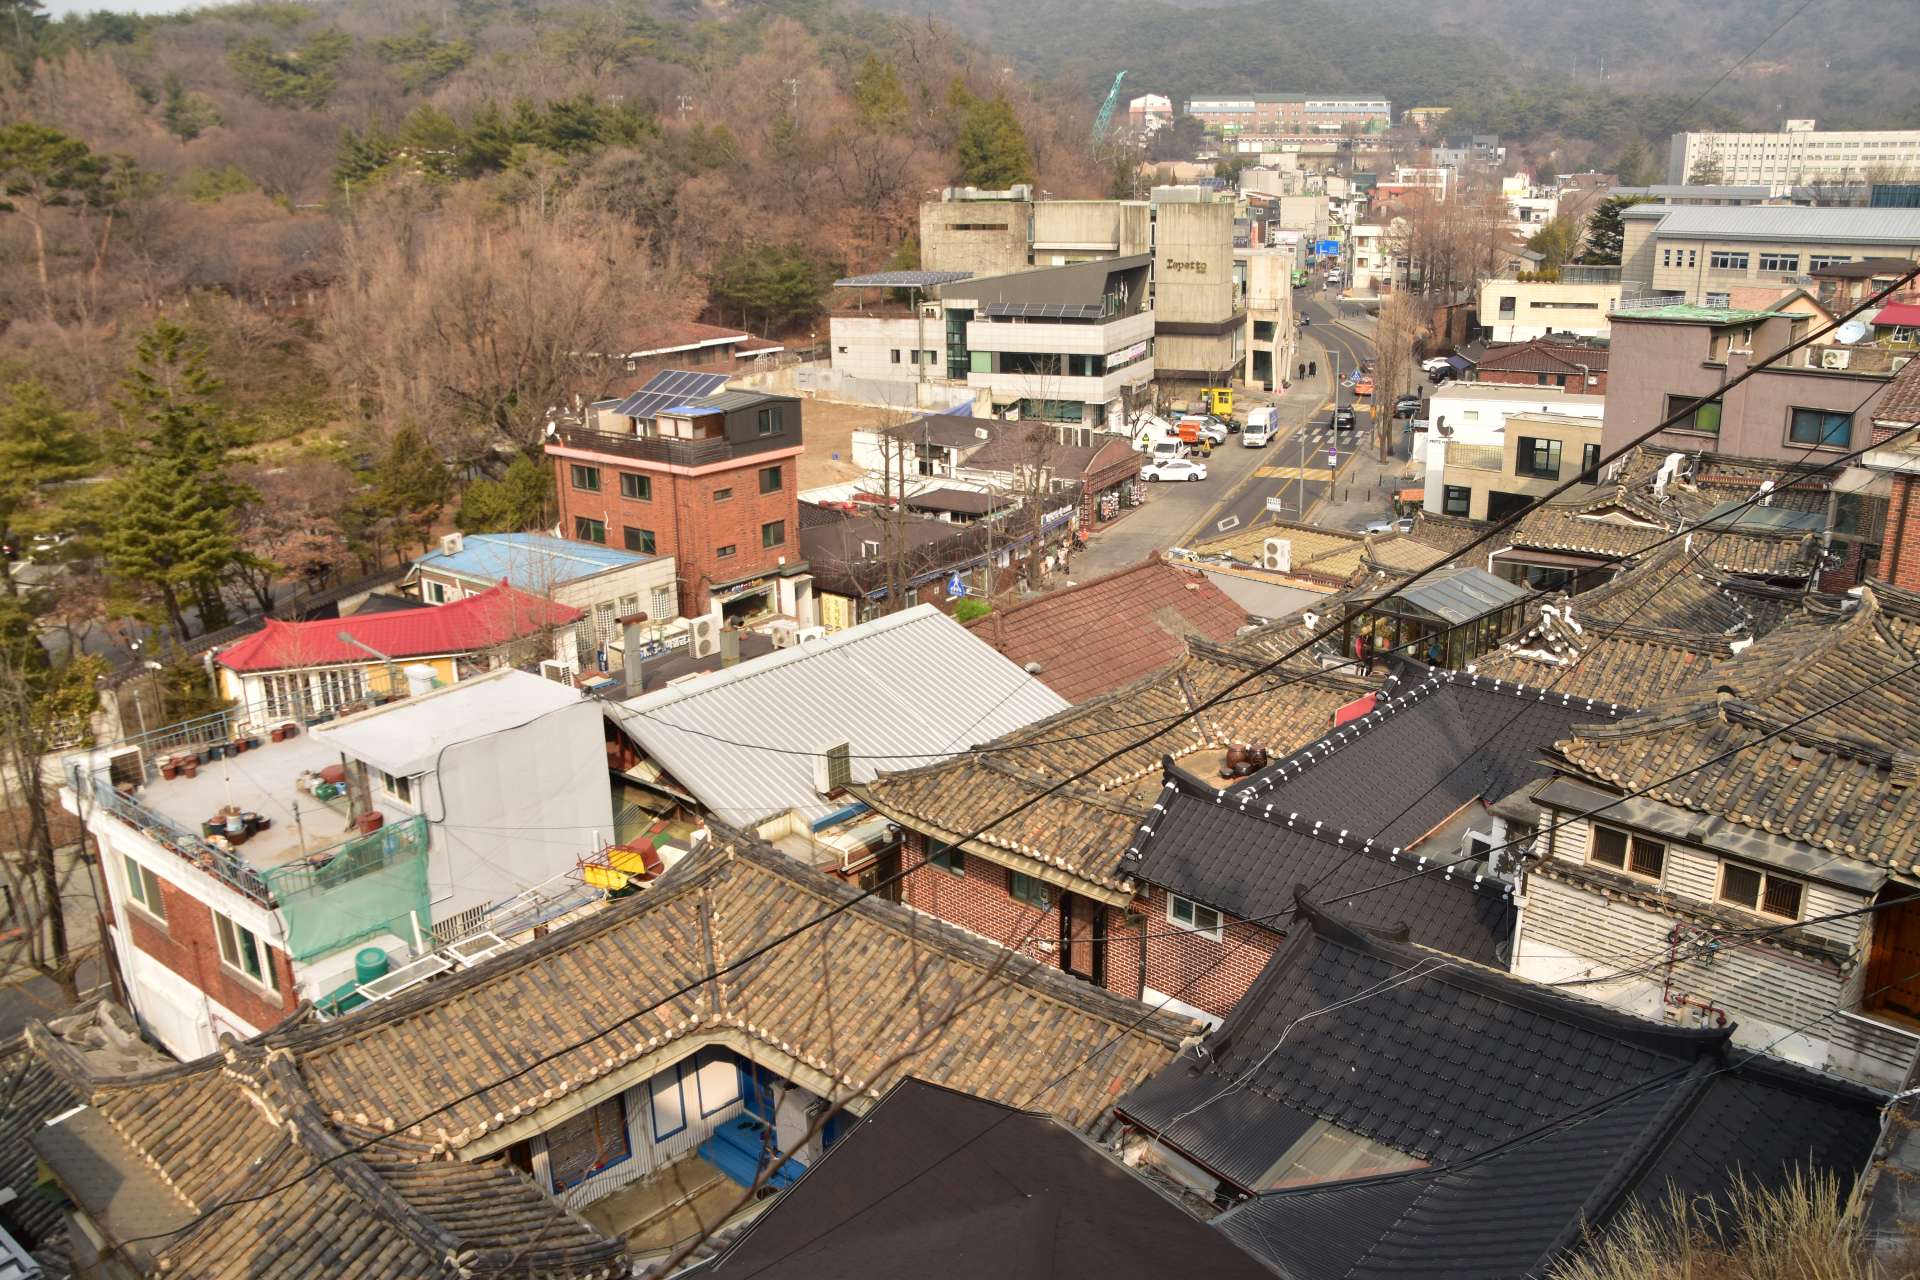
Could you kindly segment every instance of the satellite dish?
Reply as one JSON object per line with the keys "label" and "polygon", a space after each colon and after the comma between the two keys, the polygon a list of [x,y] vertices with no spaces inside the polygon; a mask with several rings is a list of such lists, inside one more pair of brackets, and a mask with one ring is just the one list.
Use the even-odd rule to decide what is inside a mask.
{"label": "satellite dish", "polygon": [[1856,318],[1842,325],[1835,333],[1835,340],[1842,345],[1852,345],[1863,341],[1871,331],[1871,327],[1866,321]]}

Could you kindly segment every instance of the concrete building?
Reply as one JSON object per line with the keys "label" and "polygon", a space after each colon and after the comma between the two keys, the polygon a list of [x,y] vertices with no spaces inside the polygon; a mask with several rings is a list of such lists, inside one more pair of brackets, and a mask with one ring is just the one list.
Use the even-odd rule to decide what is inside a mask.
{"label": "concrete building", "polygon": [[1787,120],[1781,132],[1689,132],[1673,134],[1670,146],[1668,181],[1677,184],[1685,183],[1704,161],[1717,165],[1720,183],[1763,185],[1780,194],[1800,184],[1865,180],[1873,175],[1898,176],[1920,172],[1920,130],[1884,131],[1817,131],[1813,119]]}
{"label": "concrete building", "polygon": [[1605,194],[1609,197],[1639,198],[1658,203],[1680,206],[1711,206],[1730,207],[1785,203],[1773,195],[1771,188],[1763,184],[1744,185],[1728,184],[1683,184],[1658,184],[1637,187],[1619,186],[1609,189]]}
{"label": "concrete building", "polygon": [[[510,670],[269,742],[237,761],[204,759],[211,745],[229,743],[244,726],[226,715],[170,726],[137,740],[68,760],[61,804],[81,816],[100,851],[111,947],[130,1006],[149,1035],[183,1061],[216,1051],[224,1034],[246,1040],[281,1022],[305,1000],[331,1014],[364,1002],[355,986],[485,928],[510,937],[600,897],[580,897],[563,877],[613,829],[601,707],[568,685]],[[177,762],[191,754],[199,761],[191,773]]]}
{"label": "concrete building", "polygon": [[1527,342],[1552,333],[1571,333],[1600,339],[1609,333],[1611,313],[1621,305],[1622,283],[1617,279],[1588,284],[1568,281],[1522,281],[1511,277],[1484,280],[1479,287],[1478,315],[1482,335],[1490,342]]}
{"label": "concrete building", "polygon": [[[1600,422],[1606,407],[1604,396],[1574,392],[1555,386],[1523,386],[1454,382],[1441,387],[1428,400],[1427,430],[1415,434],[1414,458],[1425,467],[1425,508],[1437,515],[1468,515],[1471,498],[1458,495],[1449,510],[1445,472],[1450,460],[1458,466],[1463,458],[1472,458],[1492,469],[1494,455],[1506,451],[1510,420],[1517,415],[1532,414]],[[1488,517],[1483,509],[1475,515],[1495,519],[1509,513],[1510,507],[1487,496],[1482,503],[1498,508]],[[1494,485],[1490,479],[1482,491],[1489,494]],[[1471,491],[1472,485],[1456,486]]]}
{"label": "concrete building", "polygon": [[1351,227],[1346,247],[1345,264],[1348,270],[1346,290],[1356,293],[1374,293],[1395,283],[1396,275],[1389,239],[1389,228],[1376,224],[1356,224]]}
{"label": "concrete building", "polygon": [[1174,111],[1173,103],[1168,97],[1156,94],[1148,94],[1131,99],[1128,104],[1128,123],[1133,129],[1145,133],[1152,133],[1172,122]]}
{"label": "concrete building", "polygon": [[1920,209],[1757,207],[1682,207],[1648,203],[1625,209],[1621,275],[1655,294],[1709,308],[1728,306],[1733,288],[1756,285],[1803,286],[1810,271],[1867,258],[1920,258]]}
{"label": "concrete building", "polygon": [[[959,391],[981,413],[1075,424],[1100,432],[1123,421],[1127,396],[1141,392],[1155,378],[1155,314],[1148,304],[1149,255],[1139,254],[979,278],[934,280],[941,273],[910,273],[935,295],[903,316],[833,316],[830,325],[833,371],[873,387],[899,386],[906,391],[882,391],[886,404],[930,404],[943,390],[949,403]],[[843,288],[874,288],[904,277],[900,273],[881,273],[838,281]]]}
{"label": "concrete building", "polygon": [[[1026,269],[1152,254],[1146,297],[1155,317],[1156,365],[1160,378],[1204,382],[1228,378],[1244,364],[1246,316],[1234,259],[1235,205],[1210,189],[1196,186],[1155,188],[1151,201],[1035,201],[1029,187],[1004,190],[947,189],[940,200],[923,203],[921,214],[921,264],[931,272],[967,272],[976,277],[1007,277]],[[901,348],[919,350],[924,360],[932,342]]]}
{"label": "concrete building", "polygon": [[1244,294],[1246,302],[1245,362],[1240,376],[1251,385],[1273,391],[1289,380],[1297,352],[1296,330],[1291,273],[1299,257],[1294,247],[1236,250],[1236,257],[1244,273]]}
{"label": "concrete building", "polygon": [[1256,130],[1266,132],[1341,132],[1351,125],[1371,131],[1384,130],[1391,122],[1391,102],[1383,98],[1311,98],[1301,95],[1273,94],[1254,94],[1237,97],[1189,98],[1185,111],[1214,131],[1233,133]]}
{"label": "concrete building", "polygon": [[[1898,354],[1877,348],[1814,344],[1730,389],[1720,403],[1703,406],[1689,419],[1654,436],[1652,445],[1691,452],[1708,451],[1748,458],[1784,461],[1816,460],[1866,446],[1874,410],[1884,394]],[[1606,446],[1611,451],[1656,425],[1693,399],[1717,389],[1758,362],[1808,334],[1815,317],[1800,313],[1669,306],[1617,311],[1612,317],[1611,360],[1616,367],[1605,396]]]}
{"label": "concrete building", "polygon": [[1425,509],[1432,513],[1482,520],[1498,519],[1547,494],[1566,478],[1594,469],[1601,455],[1602,421],[1596,417],[1529,411],[1508,414],[1500,430],[1475,429],[1429,442]]}

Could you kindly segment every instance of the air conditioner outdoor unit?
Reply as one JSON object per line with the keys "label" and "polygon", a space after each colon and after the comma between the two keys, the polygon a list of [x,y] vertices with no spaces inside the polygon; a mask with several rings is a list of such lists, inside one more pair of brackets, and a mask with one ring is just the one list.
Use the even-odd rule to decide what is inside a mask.
{"label": "air conditioner outdoor unit", "polygon": [[1849,367],[1851,351],[1847,349],[1831,348],[1821,351],[1821,367],[1830,370],[1843,370]]}
{"label": "air conditioner outdoor unit", "polygon": [[844,789],[851,784],[851,749],[849,741],[842,741],[823,748],[813,757],[814,786],[817,793],[824,796]]}
{"label": "air conditioner outdoor unit", "polygon": [[453,532],[443,535],[440,539],[440,550],[442,554],[449,556],[459,554],[463,549],[463,534],[459,532]]}
{"label": "air conditioner outdoor unit", "polygon": [[690,654],[696,660],[715,655],[719,652],[720,623],[718,619],[709,614],[690,619]]}
{"label": "air conditioner outdoor unit", "polygon": [[799,629],[796,634],[796,642],[803,645],[808,641],[824,639],[826,632],[825,628],[821,626],[812,626]]}
{"label": "air conditioner outdoor unit", "polygon": [[566,663],[556,660],[542,660],[540,664],[540,674],[544,677],[557,683],[570,684],[572,680],[572,673]]}
{"label": "air conditioner outdoor unit", "polygon": [[1264,541],[1261,566],[1264,570],[1286,573],[1291,571],[1291,539],[1269,538]]}

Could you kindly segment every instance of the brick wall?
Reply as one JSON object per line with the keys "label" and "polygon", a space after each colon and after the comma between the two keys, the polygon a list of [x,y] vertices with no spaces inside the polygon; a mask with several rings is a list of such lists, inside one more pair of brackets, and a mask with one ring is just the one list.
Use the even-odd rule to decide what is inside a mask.
{"label": "brick wall", "polygon": [[1581,390],[1581,375],[1576,372],[1568,375],[1547,374],[1545,384],[1540,381],[1540,374],[1507,370],[1476,370],[1474,380],[1480,383],[1534,387],[1549,387],[1562,388],[1577,394],[1604,395],[1606,386],[1606,372],[1598,372],[1592,375],[1597,381]]}
{"label": "brick wall", "polygon": [[295,1009],[297,1002],[289,957],[272,947],[265,948],[280,979],[278,996],[227,968],[221,961],[211,907],[162,877],[159,881],[167,918],[163,924],[134,904],[124,911],[126,932],[133,945],[255,1027],[262,1029],[275,1025]]}
{"label": "brick wall", "polygon": [[1010,896],[1008,869],[976,856],[963,858],[964,874],[957,876],[941,867],[924,863],[925,837],[919,832],[907,831],[902,849],[903,866],[911,869],[902,878],[902,902],[1008,946],[1025,941],[1019,950],[1037,961],[1058,967],[1058,919]]}
{"label": "brick wall", "polygon": [[[553,457],[563,536],[573,537],[576,516],[604,521],[607,545],[624,549],[627,527],[652,532],[654,553],[675,556],[682,614],[690,616],[706,612],[710,604],[709,585],[776,570],[783,556],[792,564],[800,559],[798,530],[797,457],[759,455],[743,459],[736,465],[697,474],[679,473],[629,460],[590,462],[558,455]],[[620,476],[623,471],[651,477],[651,498],[644,500],[622,497]],[[598,492],[572,486],[573,465],[596,465],[601,475]],[[784,522],[784,540],[777,546],[763,547],[762,526],[775,521]],[[779,467],[780,489],[764,495],[760,491],[762,470]],[[718,554],[726,546],[734,549],[730,556]]]}
{"label": "brick wall", "polygon": [[[1168,918],[1166,891],[1149,885],[1149,907],[1145,916],[1146,986],[1224,1018],[1252,984],[1284,937],[1265,927],[1224,918],[1220,939],[1182,930]],[[1122,912],[1109,911],[1108,986],[1123,994],[1139,999],[1140,923],[1125,924]]]}
{"label": "brick wall", "polygon": [[1896,586],[1908,589],[1920,589],[1920,503],[1915,503],[1916,491],[1920,489],[1920,477],[1901,474],[1892,477],[1892,486],[1877,573]]}

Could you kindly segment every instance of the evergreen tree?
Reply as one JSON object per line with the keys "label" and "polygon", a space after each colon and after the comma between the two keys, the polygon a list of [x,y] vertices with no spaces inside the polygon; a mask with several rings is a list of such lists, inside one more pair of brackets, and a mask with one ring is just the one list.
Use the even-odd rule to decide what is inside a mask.
{"label": "evergreen tree", "polygon": [[201,348],[188,329],[163,319],[140,338],[118,407],[137,427],[133,464],[107,487],[99,518],[109,576],[135,593],[156,596],[178,637],[190,637],[185,607],[192,602],[205,629],[223,626],[227,617],[220,585],[242,557],[233,529],[233,511],[253,493],[230,477],[225,460],[241,441],[222,397],[222,383],[206,368]]}
{"label": "evergreen tree", "polygon": [[203,95],[188,93],[177,73],[169,72],[164,79],[162,113],[162,121],[169,132],[183,141],[192,141],[207,129],[222,124],[222,116],[216,105]]}
{"label": "evergreen tree", "polygon": [[1634,137],[1615,164],[1616,176],[1620,185],[1632,187],[1649,185],[1654,181],[1655,173],[1650,153],[1643,138]]}
{"label": "evergreen tree", "polygon": [[964,98],[964,115],[957,147],[961,179],[967,184],[990,189],[1002,189],[1033,180],[1034,165],[1030,146],[1010,104],[1003,96],[987,100],[969,97]]}
{"label": "evergreen tree", "polygon": [[531,457],[517,456],[499,480],[480,479],[468,486],[461,496],[455,522],[466,533],[514,532],[539,529],[548,524],[553,480],[553,472]]}
{"label": "evergreen tree", "polygon": [[379,466],[375,491],[380,510],[392,523],[398,543],[410,539],[426,547],[432,527],[442,513],[450,492],[450,480],[447,471],[418,428],[408,424],[395,434]]}
{"label": "evergreen tree", "polygon": [[1647,197],[1617,196],[1601,201],[1589,216],[1584,237],[1585,247],[1580,259],[1584,263],[1598,265],[1620,265],[1624,236],[1623,211],[1632,205],[1647,202]]}
{"label": "evergreen tree", "polygon": [[852,94],[856,118],[865,127],[876,132],[899,128],[905,122],[909,111],[909,103],[896,68],[889,62],[884,62],[875,54],[869,53],[854,81]]}
{"label": "evergreen tree", "polygon": [[1722,182],[1724,174],[1724,168],[1718,156],[1708,153],[1697,159],[1687,175],[1687,185],[1713,185]]}
{"label": "evergreen tree", "polygon": [[[80,429],[79,415],[61,406],[46,386],[36,379],[20,380],[0,393],[0,530],[16,533],[18,520],[55,483],[85,477],[90,471],[95,452]],[[0,560],[0,585],[10,597],[16,589],[7,562]]]}
{"label": "evergreen tree", "polygon": [[1530,238],[1527,243],[1530,249],[1543,255],[1542,271],[1554,271],[1573,259],[1580,249],[1581,233],[1579,225],[1573,218],[1555,217]]}

